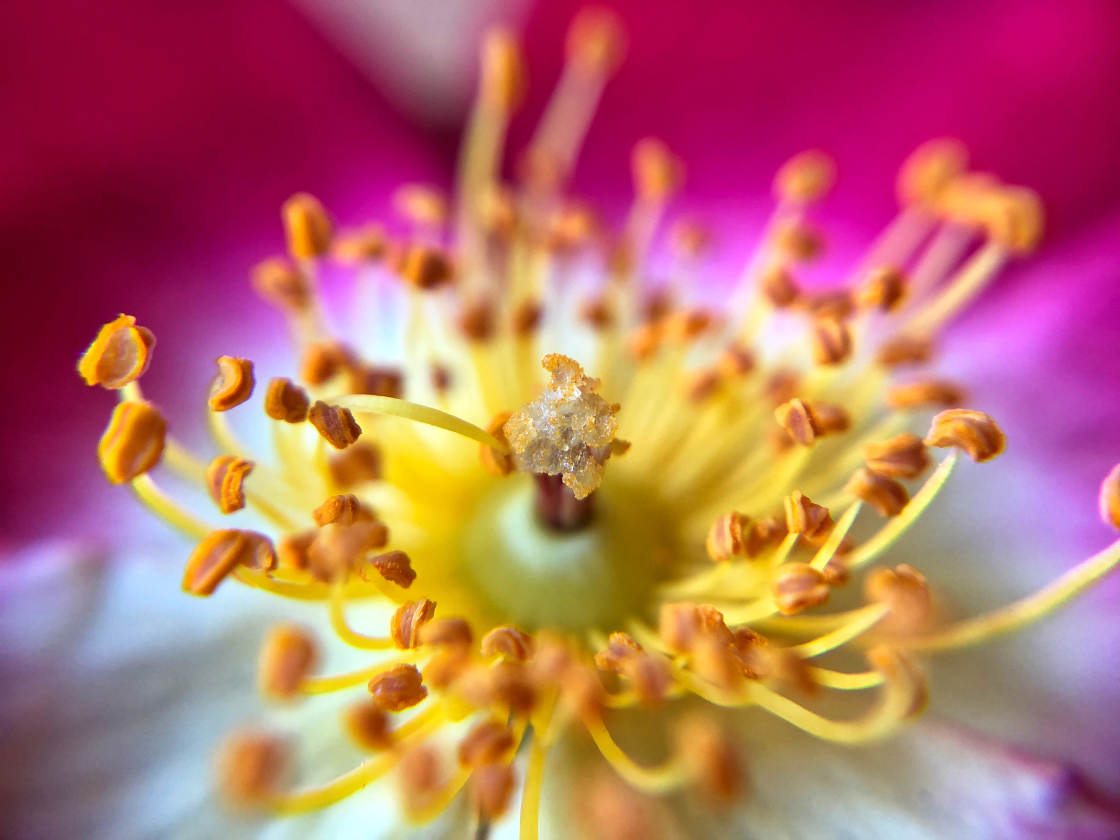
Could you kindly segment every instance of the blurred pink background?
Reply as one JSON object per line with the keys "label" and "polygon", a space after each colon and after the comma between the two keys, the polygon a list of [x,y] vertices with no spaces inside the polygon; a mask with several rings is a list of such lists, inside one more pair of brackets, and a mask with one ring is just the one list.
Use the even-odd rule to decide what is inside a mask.
{"label": "blurred pink background", "polygon": [[[278,204],[296,189],[314,192],[346,223],[386,214],[389,190],[403,180],[449,182],[465,100],[459,82],[470,77],[474,34],[488,17],[520,20],[529,55],[531,93],[512,136],[524,141],[560,67],[564,28],[579,3],[370,3],[361,24],[336,22],[340,1],[294,6],[260,0],[175,4],[124,2],[6,3],[2,48],[5,128],[0,134],[0,233],[9,298],[4,308],[5,385],[13,403],[3,417],[3,539],[9,544],[48,534],[107,536],[125,524],[133,504],[124,491],[108,491],[93,454],[112,400],[83,386],[73,371],[76,359],[99,325],[125,310],[153,329],[160,342],[148,387],[172,417],[189,426],[199,415],[215,352],[192,353],[228,337],[261,339],[276,327],[247,288],[249,265],[280,247]],[[893,179],[898,162],[923,139],[948,134],[967,141],[979,166],[1039,189],[1048,207],[1048,250],[1084,240],[1111,254],[1117,253],[1120,119],[1120,6],[1111,0],[1043,3],[1018,0],[770,4],[756,6],[736,0],[615,1],[631,34],[629,59],[607,93],[581,163],[577,186],[617,210],[629,197],[628,153],[635,138],[659,134],[687,160],[689,182],[680,206],[713,220],[731,265],[753,245],[751,225],[762,217],[773,169],[794,151],[816,145],[836,155],[844,179],[824,215],[850,247],[870,235],[894,212]],[[1120,363],[1107,325],[1120,311],[1114,256],[1090,277],[1049,277],[1055,284],[1083,284],[1079,296],[1062,298],[1072,320],[1089,314],[1099,328],[1074,331],[1057,354],[1079,360],[1079,374],[1120,393]],[[351,60],[384,55],[407,34],[432,71],[428,92],[402,87],[390,61]],[[350,34],[341,48],[327,32]]]}

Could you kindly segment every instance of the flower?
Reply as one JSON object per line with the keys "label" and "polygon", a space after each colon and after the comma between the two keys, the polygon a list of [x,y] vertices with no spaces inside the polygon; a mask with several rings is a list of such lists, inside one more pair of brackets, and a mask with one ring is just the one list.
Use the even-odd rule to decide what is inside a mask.
{"label": "flower", "polygon": [[[248,461],[223,421],[254,389],[250,362],[225,356],[210,400],[216,437],[227,452],[205,468],[166,435],[162,417],[129,381],[102,444],[102,461],[111,480],[126,481],[165,518],[203,537],[188,564],[183,588],[206,596],[231,574],[269,591],[329,600],[334,629],[356,648],[401,648],[405,659],[428,658],[423,674],[408,660],[333,678],[314,677],[315,645],[303,630],[285,627],[269,640],[261,667],[270,694],[282,697],[369,681],[370,697],[345,717],[358,742],[383,754],[316,791],[291,793],[274,772],[284,745],[267,735],[241,733],[226,746],[225,790],[239,803],[283,811],[322,806],[397,765],[408,811],[434,814],[469,776],[473,804],[483,823],[502,814],[515,784],[508,761],[519,738],[530,743],[521,826],[529,833],[544,752],[557,717],[583,727],[617,773],[639,789],[699,786],[716,801],[736,798],[740,780],[735,756],[710,718],[680,718],[670,728],[680,740],[663,767],[642,767],[618,747],[605,723],[605,708],[657,704],[686,691],[713,703],[759,706],[824,739],[858,740],[891,732],[923,703],[925,681],[909,653],[980,640],[1052,609],[1116,562],[1115,546],[1034,597],[971,622],[937,625],[928,584],[910,564],[865,577],[866,606],[829,616],[796,616],[833,598],[852,570],[872,560],[930,504],[956,460],[951,454],[913,496],[901,482],[926,472],[929,446],[959,448],[980,462],[1001,454],[1003,432],[983,413],[950,408],[935,417],[925,440],[871,424],[910,425],[909,410],[929,402],[956,403],[960,392],[944,382],[918,381],[888,390],[869,352],[880,330],[879,362],[893,365],[926,354],[925,341],[1012,253],[1032,246],[1039,219],[1031,194],[963,174],[958,148],[948,143],[923,148],[903,172],[905,210],[892,235],[939,232],[911,273],[900,270],[907,248],[870,261],[854,296],[805,291],[790,273],[821,246],[805,212],[827,185],[830,163],[817,153],[797,157],[778,176],[779,209],[752,274],[762,293],[721,311],[728,325],[667,295],[640,313],[633,280],[679,168],[662,145],[646,141],[635,150],[637,200],[624,235],[610,246],[605,294],[582,308],[604,381],[592,380],[568,355],[547,355],[548,388],[536,396],[524,346],[553,323],[575,332],[553,295],[533,294],[535,260],[570,261],[572,249],[589,249],[587,215],[555,203],[570,139],[543,134],[526,164],[527,198],[510,212],[500,197],[469,183],[465,195],[487,200],[467,209],[456,266],[440,246],[443,205],[431,191],[401,193],[416,239],[393,254],[392,269],[408,284],[414,332],[406,345],[403,387],[424,389],[444,410],[400,399],[398,371],[372,366],[322,334],[313,274],[332,241],[325,211],[305,196],[285,208],[290,249],[299,266],[271,263],[257,273],[258,289],[287,310],[304,349],[301,378],[318,389],[314,405],[294,382],[272,380],[263,402],[280,435],[271,476]],[[249,507],[271,520],[279,541],[244,529],[202,529],[147,476],[159,457],[207,490],[223,513]],[[144,372],[152,338],[125,316],[106,326],[83,362],[88,378],[117,387]],[[426,594],[397,608],[385,636],[367,637],[349,628],[344,608],[353,596],[415,585]],[[857,724],[822,717],[788,695],[822,686],[840,691],[882,687],[883,703]],[[614,53],[602,18],[574,41],[575,105],[581,105]],[[510,105],[512,55],[501,37],[489,42],[492,76],[485,76],[477,130],[485,134]],[[477,440],[488,478],[437,434],[371,419],[380,449],[363,448],[361,418],[380,413]],[[643,816],[647,803],[626,807],[628,794],[607,778],[584,798],[599,824]],[[441,780],[426,728],[463,714],[457,775]],[[340,256],[367,261],[384,257],[380,235],[365,231],[335,241]],[[873,536],[844,548],[863,502],[889,519]],[[815,667],[807,660],[836,651],[865,657],[871,667],[857,673]],[[478,268],[489,256],[510,259],[509,288],[497,289]],[[801,491],[802,481],[821,487],[817,499],[854,500],[837,519]],[[395,729],[386,753],[386,715],[425,703],[427,708]],[[695,258],[696,231],[679,235],[682,267]],[[799,378],[767,358],[783,351],[808,372]],[[949,250],[957,269],[932,271],[928,257]],[[462,419],[509,407],[484,429]],[[742,491],[751,515],[722,509]],[[305,534],[288,522],[311,513],[317,527]],[[618,406],[605,402],[612,385],[627,395]],[[449,357],[429,374],[426,352]],[[716,566],[699,569],[700,544]]]}
{"label": "flower", "polygon": [[[213,465],[207,476],[207,485],[213,488],[215,500],[222,508],[235,506],[237,497],[243,495],[244,488],[240,483],[244,476],[245,470],[232,470],[230,461],[226,460],[216,470]],[[601,780],[595,779],[596,789],[587,792],[587,801],[594,806],[596,813],[618,814],[619,805],[625,806],[629,804],[626,793],[620,789],[609,780]],[[240,399],[240,395],[244,387],[246,366],[243,360],[235,360],[231,358],[221,367],[224,375],[228,370],[228,381],[224,380],[218,391],[234,400]],[[349,427],[349,423],[339,420],[337,411],[332,412],[333,405],[328,402],[323,402],[323,408],[319,409],[317,416],[320,420],[320,432],[327,438],[345,441]],[[125,447],[121,454],[127,457],[106,461],[106,466],[112,465],[116,467],[123,465],[129,467],[124,473],[132,472],[129,465],[136,464],[136,460],[132,456],[138,453],[144,456],[139,463],[147,459],[147,455],[155,446],[157,441],[162,442],[162,432],[155,435],[145,432],[140,437],[124,435],[124,439],[132,441],[141,440],[147,445],[135,450]],[[808,431],[815,435],[819,432],[813,427],[820,426],[820,419],[819,414],[823,413],[825,418],[829,417],[829,412],[814,411],[813,404],[802,401],[801,405],[788,405],[787,410],[783,412],[783,417],[787,419],[795,419],[800,418],[802,422],[800,429],[804,438],[806,431],[805,423],[808,423]],[[332,504],[316,507],[316,518],[338,515],[361,516],[361,507],[357,507],[357,500],[352,501],[341,495],[332,497]],[[838,347],[842,349],[844,345],[842,338],[837,339],[838,335],[843,336],[837,329],[828,329],[823,331],[821,342],[824,346],[824,354],[827,358],[836,354]],[[700,724],[683,730],[689,735],[689,744],[694,746],[708,743],[710,747],[711,738],[706,736],[711,730]],[[812,596],[814,591],[820,587],[811,573],[801,571],[803,581],[806,577],[813,586],[808,588],[802,587],[787,588],[783,590],[783,595],[791,595],[799,597]],[[245,552],[245,538],[236,535],[233,542],[214,540],[207,543],[212,549],[214,544],[220,544],[224,547],[229,548],[236,557],[249,557]],[[717,537],[726,535],[734,549],[735,525],[739,526],[741,537],[741,526],[744,522],[734,517],[727,519],[721,516],[722,524],[727,526],[715,532]],[[557,522],[551,526],[567,526],[571,521],[568,516],[568,502],[561,502],[558,511],[556,505],[551,506],[545,505],[545,512],[557,514]],[[900,568],[895,572],[895,578],[880,582],[880,589],[884,587],[888,593],[897,584],[897,580],[916,580],[912,572],[906,569]],[[820,514],[801,497],[796,503],[795,511],[800,509],[807,523],[820,519]],[[282,653],[292,646],[291,640],[300,636],[289,633],[278,636],[281,641],[269,647],[269,651],[278,651]],[[252,539],[249,544],[256,563],[269,563],[267,557],[262,561],[260,557],[262,553],[267,554],[264,549],[265,543],[258,539]],[[703,776],[703,771],[709,771],[714,767],[718,768],[721,764],[718,753],[712,756],[716,760],[709,760],[691,771],[699,776]],[[492,448],[483,450],[484,456],[492,466],[500,461],[504,454],[499,447],[496,451]],[[289,390],[282,388],[279,392],[281,398],[272,402],[278,404],[286,412],[290,410],[298,414],[298,404],[293,407],[291,400],[283,400],[281,396]],[[336,536],[342,536],[337,529],[326,531],[333,525],[338,523],[337,519],[323,526],[323,532],[332,534],[332,540],[325,540],[323,545],[337,545]],[[626,464],[625,458],[632,456],[619,454],[620,458],[616,463],[601,464],[605,469],[605,475],[609,478],[616,466]],[[386,566],[387,561],[383,562],[381,568],[388,569],[402,580],[408,579],[401,576],[401,563],[399,557],[397,563]],[[449,637],[455,639],[455,624],[449,627],[445,625],[441,632],[446,644]],[[576,375],[569,365],[560,364],[558,360],[553,360],[553,367],[561,371],[565,370],[569,372],[568,379]],[[297,647],[302,651],[297,658],[297,662],[305,662],[310,659],[306,652],[308,647],[297,642]],[[401,677],[404,681],[403,687],[405,699],[408,699],[408,691],[416,692],[416,688],[410,686],[407,679]],[[413,762],[408,766],[420,771],[431,766],[424,764],[421,759],[419,764]],[[501,782],[502,774],[491,771],[486,774],[492,782],[496,779]],[[483,785],[484,791],[501,791],[501,785],[492,785]],[[282,669],[278,671],[267,671],[275,678],[279,679],[283,673],[291,673]],[[635,811],[641,811],[647,804],[643,802],[638,802],[634,804]],[[520,651],[524,644],[518,645],[512,643],[510,650]],[[269,658],[273,661],[278,655],[281,663],[289,657],[278,654]],[[609,794],[602,803],[598,801],[604,798],[598,795],[600,791],[605,791]],[[384,681],[380,681],[376,688],[380,691],[385,688]],[[802,755],[802,759],[811,754],[812,749],[807,749]],[[122,420],[125,426],[131,428],[135,425],[131,420],[126,423]],[[557,488],[556,483],[552,482],[549,494]],[[696,654],[697,662],[701,662],[702,651]],[[727,541],[721,542],[717,539],[713,544],[717,544],[717,552],[720,545]],[[887,503],[893,497],[889,492],[886,496]],[[956,421],[967,419],[959,416],[954,416]],[[402,692],[396,691],[393,697],[400,697]],[[501,423],[501,430],[507,429],[506,423]],[[679,617],[680,610],[674,610],[674,616]],[[248,481],[250,490],[253,482],[251,477]],[[364,528],[366,535],[370,532],[372,528]],[[922,588],[918,580],[917,590],[921,592]],[[865,476],[864,484],[867,485],[870,479]],[[141,414],[141,417],[151,417],[151,414]],[[333,418],[339,421],[334,423],[328,421]],[[721,781],[727,782],[727,773]],[[1029,778],[1031,774],[1025,771],[1024,775]],[[209,556],[209,552],[205,552],[203,559]],[[879,464],[884,456],[879,454]],[[563,431],[570,431],[569,427],[564,427]],[[425,644],[437,644],[430,640]],[[269,401],[265,399],[265,404],[268,408]],[[567,496],[561,496],[562,500],[567,500]],[[401,688],[400,679],[396,685]],[[491,433],[497,433],[497,429],[493,429]],[[547,498],[555,498],[553,493]],[[685,609],[685,619],[689,614]],[[527,405],[536,402],[531,400]],[[129,417],[125,413],[125,421]],[[716,784],[717,792],[720,785]],[[115,435],[109,441],[115,440]],[[411,775],[417,778],[417,773]],[[545,414],[548,418],[552,414]],[[244,746],[245,740],[240,742]],[[241,463],[246,464],[242,458]],[[562,390],[559,385],[557,390]],[[271,388],[268,395],[272,394]],[[250,739],[249,744],[254,743]],[[585,384],[584,390],[588,389]],[[327,557],[331,556],[328,551]],[[324,555],[321,551],[320,557]],[[605,818],[599,816],[600,820]]]}

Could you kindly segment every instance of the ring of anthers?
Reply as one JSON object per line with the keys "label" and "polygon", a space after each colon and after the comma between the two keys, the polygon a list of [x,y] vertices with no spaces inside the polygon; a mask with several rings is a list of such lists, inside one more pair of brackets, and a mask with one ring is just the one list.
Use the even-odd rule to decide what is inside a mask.
{"label": "ring of anthers", "polygon": [[[964,408],[960,387],[922,374],[942,325],[978,294],[1008,258],[1032,250],[1041,232],[1040,204],[1031,192],[967,170],[964,152],[954,141],[929,142],[906,162],[899,177],[900,211],[842,287],[814,290],[797,278],[825,245],[808,213],[833,182],[832,162],[818,151],[799,154],[775,178],[776,209],[739,282],[719,312],[695,304],[692,285],[708,240],[698,224],[680,220],[669,229],[673,260],[669,283],[652,289],[646,278],[647,254],[682,171],[679,161],[658,141],[642,140],[634,150],[635,199],[621,231],[613,234],[563,192],[586,125],[622,49],[618,25],[608,14],[586,12],[572,25],[566,69],[523,161],[517,190],[498,178],[502,141],[522,86],[519,51],[508,31],[494,31],[483,43],[480,93],[471,117],[454,208],[432,187],[406,186],[395,197],[408,233],[394,241],[376,224],[339,235],[315,198],[297,194],[282,208],[289,255],[267,260],[253,272],[254,287],[287,318],[301,358],[298,380],[271,378],[263,394],[276,452],[262,460],[237,438],[226,417],[245,410],[256,389],[251,361],[222,355],[208,404],[217,457],[206,463],[168,435],[165,418],[139,391],[156,340],[127,314],[104,326],[78,365],[85,380],[121,394],[97,453],[109,480],[129,484],[143,503],[199,542],[185,565],[183,589],[206,597],[228,578],[281,597],[325,602],[337,638],[373,657],[368,667],[329,676],[318,674],[319,644],[305,627],[284,624],[270,632],[260,656],[261,690],[276,702],[343,690],[362,695],[342,712],[342,728],[371,757],[329,782],[301,789],[287,784],[287,741],[261,730],[238,732],[224,746],[219,770],[222,793],[233,803],[283,815],[325,807],[396,771],[406,814],[420,821],[441,813],[465,785],[481,825],[500,817],[521,787],[521,836],[535,838],[547,755],[564,732],[581,727],[626,785],[655,794],[694,784],[718,801],[732,801],[742,784],[741,759],[716,707],[758,707],[822,739],[853,744],[888,735],[921,710],[927,694],[919,654],[977,642],[1037,619],[1090,585],[1120,559],[1116,543],[1034,595],[980,618],[945,624],[923,574],[909,565],[869,569],[933,502],[962,452],[986,462],[1004,450],[1004,435],[989,415]],[[626,493],[660,512],[673,543],[629,572],[642,598],[580,628],[507,615],[502,601],[472,595],[472,579],[492,573],[485,563],[467,575],[456,547],[483,499],[507,488],[536,497],[545,559],[608,523]],[[359,299],[377,287],[396,301],[364,333],[404,332],[401,366],[372,363],[330,334],[318,278],[323,261],[353,268]],[[632,707],[673,706],[690,695],[708,702],[675,717],[676,746],[660,765],[638,763],[616,742],[606,724]],[[155,483],[157,465],[202,489],[220,516],[253,516],[266,531],[214,527]],[[346,606],[371,600],[393,606],[382,635],[352,629]],[[820,711],[834,692],[865,692],[872,698],[863,715],[838,719]],[[1120,528],[1120,466],[1101,487],[1102,515]],[[450,767],[432,735],[459,732]],[[529,562],[505,588],[531,587],[536,568]],[[577,293],[589,274],[606,277],[582,300]],[[924,436],[913,433],[926,412],[936,412]],[[582,357],[601,379],[591,379],[568,353]],[[542,389],[536,363],[543,353],[549,380]],[[614,808],[615,820],[637,819],[638,810]],[[856,528],[869,507],[882,523]],[[931,472],[930,448],[949,450]],[[838,670],[829,661],[864,662],[863,668]],[[848,583],[863,572],[862,597]],[[588,584],[587,600],[606,597]]]}

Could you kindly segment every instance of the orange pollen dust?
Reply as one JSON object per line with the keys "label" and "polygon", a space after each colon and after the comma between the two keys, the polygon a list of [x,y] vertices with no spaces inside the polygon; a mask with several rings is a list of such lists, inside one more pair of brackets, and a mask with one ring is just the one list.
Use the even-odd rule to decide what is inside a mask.
{"label": "orange pollen dust", "polygon": [[[941,327],[975,297],[1007,261],[1032,249],[1042,229],[1034,193],[969,171],[964,149],[952,140],[926,143],[903,164],[897,183],[902,209],[843,284],[827,288],[813,279],[813,262],[829,243],[812,216],[838,177],[832,159],[816,150],[794,156],[774,179],[775,210],[738,282],[705,304],[711,236],[696,219],[668,219],[671,200],[685,182],[682,161],[663,142],[645,138],[634,149],[632,209],[616,230],[566,192],[588,124],[625,47],[620,25],[610,12],[588,11],[571,25],[564,71],[512,179],[503,176],[502,147],[526,82],[516,38],[504,28],[487,36],[453,201],[432,186],[405,185],[393,198],[405,232],[371,221],[340,233],[318,199],[298,193],[281,208],[286,252],[257,264],[250,282],[294,338],[296,371],[272,371],[258,392],[251,360],[223,354],[204,398],[216,451],[202,458],[183,445],[138,385],[152,361],[155,338],[129,314],[105,323],[77,365],[81,377],[120,396],[97,452],[106,476],[193,540],[180,585],[203,598],[233,584],[320,605],[335,640],[368,659],[356,670],[323,674],[322,628],[281,623],[265,639],[257,666],[261,693],[289,705],[347,692],[338,725],[369,758],[334,779],[296,783],[289,739],[255,729],[234,733],[221,750],[217,773],[223,799],[259,814],[290,815],[327,807],[392,774],[410,820],[433,820],[462,794],[479,827],[516,817],[523,838],[536,838],[549,752],[563,738],[589,739],[599,755],[576,795],[576,822],[592,825],[591,835],[645,836],[659,813],[656,797],[689,787],[715,808],[745,795],[749,767],[724,708],[753,708],[828,741],[857,744],[893,733],[922,709],[928,694],[918,655],[975,643],[1033,621],[1069,600],[1120,562],[1119,542],[1020,602],[952,625],[942,620],[913,542],[902,565],[875,566],[933,502],[963,453],[979,463],[998,457],[1007,444],[997,421],[964,405],[965,391],[933,370]],[[667,731],[632,745],[661,759],[637,761],[611,731],[637,707],[660,707]],[[371,355],[327,328],[341,312],[362,319],[363,349],[399,334],[401,348]],[[1102,519],[1120,529],[1119,466],[1101,484]],[[867,696],[864,713],[829,716],[835,694]],[[651,256],[665,239],[672,267],[654,282]],[[251,430],[253,417],[268,426],[267,446]]]}

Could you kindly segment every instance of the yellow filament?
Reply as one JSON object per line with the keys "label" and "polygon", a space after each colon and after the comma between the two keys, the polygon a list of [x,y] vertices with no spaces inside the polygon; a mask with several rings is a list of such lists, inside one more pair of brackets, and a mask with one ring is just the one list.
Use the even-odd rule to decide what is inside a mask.
{"label": "yellow filament", "polygon": [[336,803],[376,781],[392,770],[399,760],[399,752],[389,752],[368,760],[323,786],[305,791],[283,794],[273,798],[269,804],[272,811],[280,815],[289,816],[320,810]]}
{"label": "yellow filament", "polygon": [[330,693],[366,683],[381,673],[397,665],[411,663],[423,655],[420,650],[405,652],[393,658],[385,660],[375,665],[336,675],[323,677],[314,677],[305,679],[300,688],[301,692],[307,694],[319,694]]}
{"label": "yellow filament", "polygon": [[336,585],[332,590],[330,602],[330,619],[333,630],[346,643],[356,648],[368,650],[382,650],[391,649],[396,645],[391,638],[369,636],[353,630],[348,624],[345,614],[345,603],[346,597],[344,588]]}
{"label": "yellow filament", "polygon": [[920,310],[906,327],[905,331],[913,334],[930,335],[954,315],[983,289],[1007,259],[1007,252],[997,243],[989,242],[973,255],[950,281],[946,288],[932,301]]}
{"label": "yellow filament", "polygon": [[838,690],[860,690],[875,687],[882,684],[884,679],[882,673],[876,670],[854,673],[841,672],[813,666],[809,666],[809,673],[812,679],[821,686]]}
{"label": "yellow filament", "polygon": [[650,793],[663,793],[679,787],[688,780],[688,773],[683,764],[674,758],[659,766],[648,767],[638,764],[619,747],[610,734],[601,717],[589,716],[583,722],[596,745],[604,757],[621,777],[633,786]]}
{"label": "yellow filament", "polygon": [[889,610],[887,606],[876,604],[857,611],[852,620],[838,628],[813,640],[794,646],[791,650],[803,658],[811,658],[828,652],[863,634],[881,620]]}
{"label": "yellow filament", "polygon": [[822,571],[832,558],[852,526],[859,513],[862,506],[862,501],[856,501],[850,506],[836,523],[828,538],[818,551],[811,561],[811,567]]}
{"label": "yellow filament", "polygon": [[1017,629],[1038,620],[1057,609],[1096,582],[1120,563],[1120,540],[1074,567],[1037,592],[993,612],[957,623],[930,635],[898,640],[897,644],[908,649],[927,652],[965,647]]}
{"label": "yellow filament", "polygon": [[197,539],[202,539],[215,529],[210,525],[186,511],[160,490],[148,474],[142,474],[131,481],[131,486],[138,499],[158,516],[187,535]]}
{"label": "yellow filament", "polygon": [[421,405],[390,397],[371,395],[346,395],[333,400],[335,405],[359,413],[376,414],[399,417],[446,430],[491,447],[506,454],[509,450],[508,446],[484,430],[456,416],[428,406]]}

